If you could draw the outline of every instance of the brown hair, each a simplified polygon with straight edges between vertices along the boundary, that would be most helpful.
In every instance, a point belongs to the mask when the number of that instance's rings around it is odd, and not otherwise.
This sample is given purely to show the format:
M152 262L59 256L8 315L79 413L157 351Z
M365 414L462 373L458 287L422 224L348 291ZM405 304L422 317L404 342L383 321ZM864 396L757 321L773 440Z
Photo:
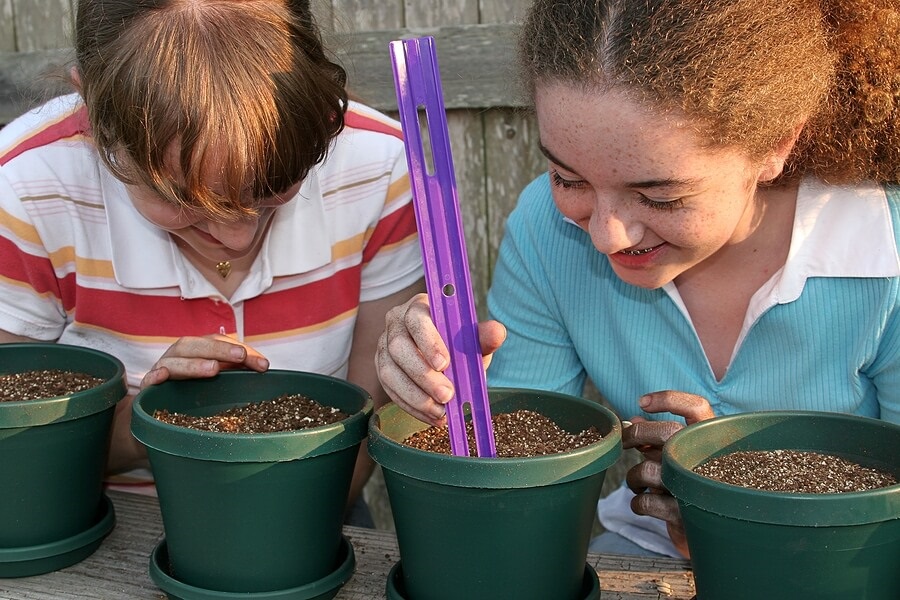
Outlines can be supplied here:
M214 218L228 220L256 214L253 199L282 192L306 177L310 169L325 158L332 139L342 130L347 101L345 69L328 59L307 0L79 0L75 29L75 48L82 95L87 106L93 136L104 161L116 176L126 182L148 185L170 202L201 210ZM201 175L214 157L223 162L224 195L218 195L204 185ZM180 185L165 157L174 143L179 149Z
M661 110L679 110L693 119L699 133L712 146L741 148L751 157L759 159L805 122L804 130L787 163L785 177L811 173L834 183L870 179L886 183L900 179L900 9L896 0L552 0L535 0L520 33L519 56L523 81L529 94L540 80L554 80L600 90L616 87Z

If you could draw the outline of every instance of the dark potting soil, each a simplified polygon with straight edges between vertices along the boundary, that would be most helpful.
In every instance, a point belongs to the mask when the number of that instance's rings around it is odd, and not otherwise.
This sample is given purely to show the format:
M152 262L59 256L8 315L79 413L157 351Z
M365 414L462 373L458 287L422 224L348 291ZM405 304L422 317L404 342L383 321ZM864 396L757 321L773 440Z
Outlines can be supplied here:
M890 474L876 469L865 467L855 462L833 455L815 452L779 449L767 451L742 451L730 453L703 463L694 469L696 473L725 483L768 491L823 494L861 491L894 485L898 481Z
M312 399L300 394L286 394L272 399L233 408L208 416L195 416L161 410L154 411L154 417L160 420L171 424L205 431L231 433L269 433L305 429L333 423L346 419L349 415L336 408L323 405Z
M55 369L35 370L0 375L0 402L7 401L19 401L44 399L65 396L96 387L103 383L105 379L92 376L84 373Z
M594 426L573 435L562 429L547 417L536 412L527 410L519 410L507 413L492 414L493 427L497 456L506 458L535 456L567 452L598 441L603 437ZM404 440L404 444L417 449L452 455L448 427L441 427L431 427L413 434ZM470 456L477 456L473 423L469 422L467 426L467 433Z

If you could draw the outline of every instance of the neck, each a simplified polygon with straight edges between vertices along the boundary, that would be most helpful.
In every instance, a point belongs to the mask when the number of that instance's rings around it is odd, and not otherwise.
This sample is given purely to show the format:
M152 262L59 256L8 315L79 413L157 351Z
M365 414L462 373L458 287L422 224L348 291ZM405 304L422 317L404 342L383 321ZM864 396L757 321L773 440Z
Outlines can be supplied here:
M259 252L260 244L256 245L248 254L230 261L217 261L208 258L199 253L191 246L176 238L176 243L182 255L196 270L226 298L230 298L247 276ZM223 277L223 273L228 274Z

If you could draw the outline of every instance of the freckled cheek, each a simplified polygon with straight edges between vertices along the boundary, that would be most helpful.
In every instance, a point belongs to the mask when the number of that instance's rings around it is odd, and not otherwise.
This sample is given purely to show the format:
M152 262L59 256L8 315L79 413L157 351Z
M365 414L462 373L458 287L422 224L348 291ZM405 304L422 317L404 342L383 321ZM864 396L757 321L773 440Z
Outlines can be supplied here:
M572 193L561 193L558 191L553 191L553 199L560 213L580 225L584 225L590 218L593 211L593 207L592 203L578 198Z
M729 227L713 216L705 218L700 218L686 224L676 232L673 232L673 237L678 239L675 243L685 248L692 248L702 251L719 249L728 239L730 234Z

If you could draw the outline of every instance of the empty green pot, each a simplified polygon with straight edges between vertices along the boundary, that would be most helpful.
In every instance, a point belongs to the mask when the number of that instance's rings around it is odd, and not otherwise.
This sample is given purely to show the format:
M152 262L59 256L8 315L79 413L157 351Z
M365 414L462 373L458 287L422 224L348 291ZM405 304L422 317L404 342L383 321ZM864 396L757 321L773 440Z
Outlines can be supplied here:
M0 375L56 369L83 373L106 380L100 386L66 396L36 400L0 402L0 555L0 577L28 576L55 570L78 562L94 551L114 524L112 506L103 497L103 480L108 453L111 427L115 406L127 393L122 362L108 354L87 348L53 343L0 344Z
M208 590L255 593L272 592L302 586L322 579L339 568L343 518L355 462L372 410L372 398L361 388L340 379L311 373L273 370L265 373L229 371L210 379L171 381L142 390L133 404L132 433L147 449L157 488L170 565L164 566L171 577L186 585ZM258 434L216 433L165 424L152 416L157 409L205 417L232 407L273 399L284 394L302 394L352 415L348 419L330 425L294 431Z
M470 600L506 598L521 600L583 600L586 556L595 511L605 473L621 454L621 427L618 418L603 406L585 399L542 391L500 388L488 390L493 415L523 409L541 413L569 432L578 432L594 425L605 438L599 442L568 453L520 458L459 457L418 450L401 443L411 434L429 427L392 404L381 408L370 421L368 451L382 468L395 523L402 566L402 584L407 600Z
M900 485L860 492L834 494L807 494L770 492L722 483L693 473L694 468L710 459L736 451L799 450L838 455L866 466L885 470L900 479L900 426L875 419L836 413L801 411L770 411L727 416L696 423L676 433L663 448L662 481L678 500L689 546L699 600L779 599L792 600L796 598L894 600L900 587Z

